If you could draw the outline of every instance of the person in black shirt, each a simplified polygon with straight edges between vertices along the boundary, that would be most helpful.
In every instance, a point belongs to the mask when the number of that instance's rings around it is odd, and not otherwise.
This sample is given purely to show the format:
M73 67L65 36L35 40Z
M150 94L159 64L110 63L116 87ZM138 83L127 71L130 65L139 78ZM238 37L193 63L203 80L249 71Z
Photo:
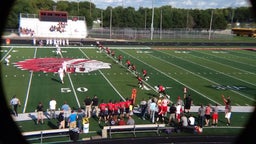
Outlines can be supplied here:
M64 112L65 111L61 110L58 116L58 120L59 126L58 128L61 129L65 128L65 123Z
M92 113L96 115L98 118L99 113L98 102L99 101L97 95L94 95L93 99L92 100Z
M184 107L185 113L189 113L191 106L193 102L190 94L186 97L185 96L184 103L185 101Z
M38 125L40 121L41 123L42 125L43 123L43 115L44 109L43 111L44 106L43 106L42 102L39 102L36 108L37 116L37 123Z
M169 123L170 125L174 125L174 124L176 121L176 108L174 104L172 104L169 109L170 114L169 119Z
M90 118L91 116L91 112L92 108L91 110L92 106L92 99L88 96L84 99L85 111L86 117Z

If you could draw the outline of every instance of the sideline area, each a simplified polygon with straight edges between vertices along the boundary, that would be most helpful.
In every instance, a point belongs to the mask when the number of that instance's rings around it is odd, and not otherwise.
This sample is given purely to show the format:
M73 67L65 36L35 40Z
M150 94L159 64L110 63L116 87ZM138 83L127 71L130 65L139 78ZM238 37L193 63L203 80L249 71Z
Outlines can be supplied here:
M20 113L19 112L18 117L13 116L14 121L18 121L35 120L37 118L37 114L36 112L32 112L30 113ZM241 112L252 113L254 111L255 107L253 106L232 106L232 112ZM199 107L201 106L192 106L190 112L197 112ZM45 112L44 115L44 119L50 118L48 117L50 116L49 112ZM224 106L219 106L219 112L224 112ZM137 109L139 108L135 107L133 111L135 113L140 113ZM59 111L56 111L56 114L59 114Z

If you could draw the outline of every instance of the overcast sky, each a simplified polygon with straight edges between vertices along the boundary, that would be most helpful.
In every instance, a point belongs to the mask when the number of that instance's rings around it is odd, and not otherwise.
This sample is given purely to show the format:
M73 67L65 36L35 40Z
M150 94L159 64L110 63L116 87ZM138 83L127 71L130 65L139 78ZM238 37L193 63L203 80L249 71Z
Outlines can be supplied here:
M72 1L90 1L95 4L97 8L105 9L109 6L115 7L120 6L126 7L130 6L136 8L134 9L138 9L140 7L145 7L152 8L152 1L154 6L155 7L160 7L164 5L169 5L176 8L195 9L200 9L219 8L224 8L231 7L235 8L236 7L247 6L251 6L250 1L248 0L69 0Z

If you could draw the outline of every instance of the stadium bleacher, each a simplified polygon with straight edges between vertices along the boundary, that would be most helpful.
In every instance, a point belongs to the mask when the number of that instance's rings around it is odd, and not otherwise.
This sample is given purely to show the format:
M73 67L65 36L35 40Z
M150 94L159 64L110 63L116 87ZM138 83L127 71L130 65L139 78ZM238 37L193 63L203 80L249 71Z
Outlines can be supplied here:
M80 38L78 39L86 38L88 34L87 29L85 18L81 17L83 18L78 17L78 18L74 20L75 19L71 17L67 19L67 22L59 22L58 20L54 21L42 21L34 14L20 14L19 27L20 37L31 37L50 38ZM51 30L50 29L51 27L55 27L55 29Z

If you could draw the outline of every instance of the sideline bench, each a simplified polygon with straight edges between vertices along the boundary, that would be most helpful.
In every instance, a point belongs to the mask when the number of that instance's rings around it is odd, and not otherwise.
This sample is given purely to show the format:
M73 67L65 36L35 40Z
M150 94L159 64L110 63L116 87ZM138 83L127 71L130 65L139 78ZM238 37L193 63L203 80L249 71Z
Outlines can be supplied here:
M57 129L47 130L35 131L27 132L23 132L22 135L28 139L26 140L40 140L42 144L43 139L49 138L64 137L69 137L69 133L70 129L68 128L64 128L66 129Z
M141 132L154 132L158 134L159 136L159 131L165 129L167 129L166 128L165 124L139 124L135 125L129 125L113 126L104 126L102 130L102 138L107 138L108 134L111 139L112 135L113 134L128 133L132 133L136 138L136 133Z

